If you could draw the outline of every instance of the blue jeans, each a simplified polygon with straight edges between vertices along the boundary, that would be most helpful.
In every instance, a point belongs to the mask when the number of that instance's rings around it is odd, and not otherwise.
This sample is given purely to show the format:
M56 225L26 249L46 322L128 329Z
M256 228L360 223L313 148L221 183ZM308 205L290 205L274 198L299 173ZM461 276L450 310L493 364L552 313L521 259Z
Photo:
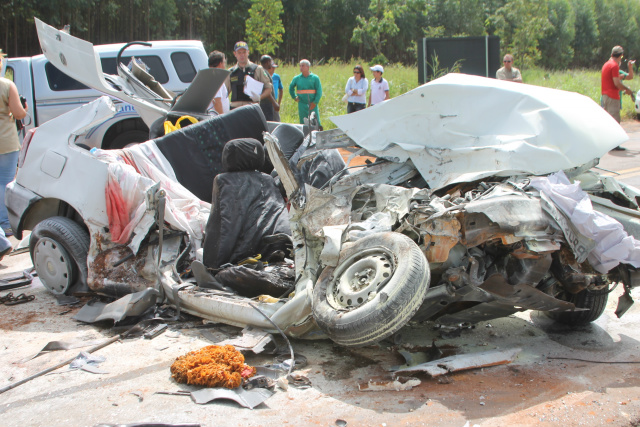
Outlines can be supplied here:
M11 152L12 153L0 154L0 227L4 229L10 228L10 225L7 211L5 203L5 195L6 185L12 181L15 177L19 153L19 151ZM1 236L4 237L4 232Z

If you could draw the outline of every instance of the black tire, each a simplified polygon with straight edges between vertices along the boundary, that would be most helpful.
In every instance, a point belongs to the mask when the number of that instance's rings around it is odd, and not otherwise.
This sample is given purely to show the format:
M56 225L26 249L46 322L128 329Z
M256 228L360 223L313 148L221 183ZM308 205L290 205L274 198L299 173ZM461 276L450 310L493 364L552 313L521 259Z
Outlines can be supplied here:
M430 274L427 260L415 242L403 234L391 232L385 232L368 236L359 240L352 246L342 251L338 266L325 268L314 287L312 305L314 317L319 327L336 343L346 346L362 346L376 343L392 335L408 322L420 307L429 288ZM354 280L359 280L358 288L354 287Z
M53 294L60 295L68 293L74 284L80 280L86 283L87 273L87 257L90 240L88 232L77 223L67 217L51 217L37 224L30 235L30 255L39 277L44 286Z
M548 312L547 315L557 322L572 326L582 326L591 323L600 317L604 311L607 303L609 292L607 288L602 290L594 291L584 290L576 294L572 294L564 292L556 296L559 299L573 303L578 308L588 309L588 311L575 311L553 312Z
M143 142L149 141L149 133L141 130L130 130L122 133L116 136L111 142L108 147L108 149L120 149Z

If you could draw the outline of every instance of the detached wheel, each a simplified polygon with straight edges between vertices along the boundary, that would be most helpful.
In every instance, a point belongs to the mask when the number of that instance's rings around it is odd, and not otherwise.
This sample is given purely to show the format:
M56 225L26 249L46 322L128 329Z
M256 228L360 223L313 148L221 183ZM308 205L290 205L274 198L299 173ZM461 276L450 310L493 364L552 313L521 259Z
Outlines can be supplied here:
M410 320L421 305L429 288L430 274L427 260L415 242L401 233L387 232L376 234L360 239L353 246L341 251L339 265L325 268L314 287L312 305L314 317L319 327L336 343L346 346L360 346L372 344L380 341L396 332Z
M600 317L604 311L608 300L609 290L605 289L597 291L589 291L585 289L577 294L573 294L563 291L556 296L556 298L573 303L577 308L588 309L588 311L580 311L550 312L546 314L555 321L572 326L582 326L591 323Z
M82 279L86 281L87 273L87 256L89 248L89 236L86 230L69 218L63 217L53 217L40 222L33 230L30 237L30 253L33 264L43 285L54 294L61 295L67 293L77 280Z

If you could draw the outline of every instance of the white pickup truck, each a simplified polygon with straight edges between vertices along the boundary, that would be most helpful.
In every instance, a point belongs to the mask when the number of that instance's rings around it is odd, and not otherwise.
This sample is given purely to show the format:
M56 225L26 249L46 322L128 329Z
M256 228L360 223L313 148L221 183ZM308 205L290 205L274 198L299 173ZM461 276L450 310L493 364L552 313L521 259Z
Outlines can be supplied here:
M48 121L97 98L103 94L73 79L58 69L41 54L33 57L7 58L4 75L16 83L19 93L26 98L29 108L29 116L24 120L26 130L39 126ZM194 78L198 70L208 67L208 58L202 43L198 41L152 41L148 47L133 43L123 54L123 62L128 62L128 58L134 56L142 60L147 66L151 75L165 88L178 94L184 92ZM122 148L132 143L149 140L149 129L132 105L113 98L117 112L114 116L96 126L86 134L84 141L78 141L89 147ZM99 56L102 68L105 73L116 74L116 57L125 44L108 44L94 47Z

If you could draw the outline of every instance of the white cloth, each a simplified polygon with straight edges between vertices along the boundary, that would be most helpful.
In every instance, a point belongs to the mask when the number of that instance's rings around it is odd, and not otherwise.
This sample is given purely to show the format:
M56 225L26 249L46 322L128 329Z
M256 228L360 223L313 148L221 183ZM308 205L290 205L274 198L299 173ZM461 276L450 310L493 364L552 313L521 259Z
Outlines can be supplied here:
M563 171L547 176L531 178L531 186L546 194L565 215L582 235L595 241L596 245L587 258L592 266L599 272L605 274L621 262L640 268L640 243L627 233L619 222L609 216L594 210L588 194L581 189L578 182L571 184Z
M389 85L386 79L382 78L380 83L373 79L372 78L371 85L371 105L375 105L385 100L386 96L386 91L389 91Z
M355 103L366 104L366 95L368 88L368 81L362 77L357 83L355 77L350 77L347 82L345 89L345 94L349 95L346 101ZM353 91L353 94L350 92Z

